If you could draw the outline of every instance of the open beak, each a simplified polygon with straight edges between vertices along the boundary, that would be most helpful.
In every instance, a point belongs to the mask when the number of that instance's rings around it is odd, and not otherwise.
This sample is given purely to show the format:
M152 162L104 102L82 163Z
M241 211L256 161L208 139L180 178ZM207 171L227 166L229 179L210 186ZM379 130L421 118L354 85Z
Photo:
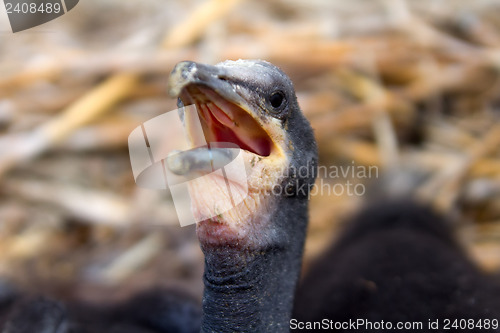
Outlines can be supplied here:
M222 142L227 142L235 144L242 149L260 157L267 157L271 155L281 155L282 151L276 141L282 138L280 134L275 132L272 127L268 125L258 109L243 98L237 91L237 87L229 81L223 69L217 67L189 62L181 62L174 69L169 79L169 94L173 97L178 97L184 106L194 104L198 110L205 139L207 143Z

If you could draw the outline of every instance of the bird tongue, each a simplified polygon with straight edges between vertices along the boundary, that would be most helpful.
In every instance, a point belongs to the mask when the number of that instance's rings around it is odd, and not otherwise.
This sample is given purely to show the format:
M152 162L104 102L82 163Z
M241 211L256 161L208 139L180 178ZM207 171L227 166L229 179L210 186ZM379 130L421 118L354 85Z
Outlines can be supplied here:
M235 123L228 114L219 108L216 104L212 103L208 103L204 105L203 106L205 115L209 111L214 118L221 124L229 128L234 127L237 125Z
M209 131L212 136L208 141L225 142L230 142L238 145L240 148L262 156L269 156L271 152L271 145L270 138L256 121L245 111L234 104L227 101L219 96L211 90L200 86L200 90L211 102L197 104L202 113Z

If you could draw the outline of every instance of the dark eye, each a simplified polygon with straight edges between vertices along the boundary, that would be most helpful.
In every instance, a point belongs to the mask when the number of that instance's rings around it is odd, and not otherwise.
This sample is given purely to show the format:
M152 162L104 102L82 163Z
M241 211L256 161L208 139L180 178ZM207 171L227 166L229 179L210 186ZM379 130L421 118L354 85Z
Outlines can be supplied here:
M271 106L276 109L280 108L284 103L285 99L284 93L280 91L275 91L277 92L274 92L270 95L269 100Z

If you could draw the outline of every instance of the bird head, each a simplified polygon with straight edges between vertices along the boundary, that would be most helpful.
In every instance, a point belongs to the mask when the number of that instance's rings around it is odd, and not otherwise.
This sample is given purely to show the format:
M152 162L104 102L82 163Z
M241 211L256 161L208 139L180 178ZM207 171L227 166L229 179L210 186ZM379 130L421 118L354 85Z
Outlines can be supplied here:
M276 239L291 227L283 221L273 221L279 216L278 212L286 208L281 202L286 199L296 199L303 203L308 197L308 192L314 181L317 159L317 150L312 129L300 110L291 80L277 67L267 62L258 60L224 61L214 66L185 61L176 65L169 78L169 94L173 97L178 97L180 105L196 105L205 138L208 143L228 142L240 147L245 162L248 191L242 201L232 209L198 223L197 232L203 246L232 246L260 248L276 243ZM225 183L219 178L204 177L199 181L191 184L190 193L194 211L205 209L216 211L217 207L207 207L208 198L224 193L217 190ZM194 135L189 120L185 119L186 131Z

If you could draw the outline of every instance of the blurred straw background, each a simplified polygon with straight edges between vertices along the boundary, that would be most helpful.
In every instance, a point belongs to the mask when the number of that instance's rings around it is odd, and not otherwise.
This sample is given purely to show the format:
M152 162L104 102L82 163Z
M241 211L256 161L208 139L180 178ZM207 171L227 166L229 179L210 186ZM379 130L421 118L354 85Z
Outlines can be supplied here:
M229 0L183 1L81 0L77 7L64 16L39 27L12 35L5 12L0 8L0 278L30 291L45 290L62 297L75 297L91 300L118 299L153 285L177 285L201 295L202 256L192 227L180 228L168 193L136 188L128 159L127 136L138 125L177 106L166 94L166 77L177 61L186 60L214 63L227 59L260 58L282 66L295 83L301 107L313 125L319 143L322 166L343 165L376 166L393 187L410 187L415 195L456 216L460 238L485 270L500 273L500 20L500 0L353 1L329 0L257 1ZM311 205L311 223L306 249L306 264L332 239L342 222L365 198L346 194L314 195ZM328 183L345 183L347 179L323 179ZM374 179L351 180L366 183Z

